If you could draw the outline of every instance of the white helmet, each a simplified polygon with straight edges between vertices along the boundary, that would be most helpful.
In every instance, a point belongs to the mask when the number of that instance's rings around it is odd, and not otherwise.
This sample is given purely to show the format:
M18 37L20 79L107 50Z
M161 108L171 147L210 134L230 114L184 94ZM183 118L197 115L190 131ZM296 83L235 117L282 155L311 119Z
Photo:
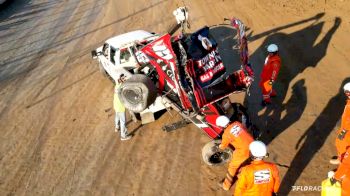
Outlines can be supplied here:
M253 156L259 158L265 157L267 154L267 148L265 144L263 142L259 141L252 141L254 142L250 143L249 148L250 151Z
M226 127L229 123L230 122L229 118L223 115L221 116L219 116L216 120L216 125L220 127Z
M343 88L345 92L346 91L349 91L350 93L350 82L349 82L345 84Z
M267 47L267 51L270 52L277 52L278 50L278 46L275 44L271 44Z

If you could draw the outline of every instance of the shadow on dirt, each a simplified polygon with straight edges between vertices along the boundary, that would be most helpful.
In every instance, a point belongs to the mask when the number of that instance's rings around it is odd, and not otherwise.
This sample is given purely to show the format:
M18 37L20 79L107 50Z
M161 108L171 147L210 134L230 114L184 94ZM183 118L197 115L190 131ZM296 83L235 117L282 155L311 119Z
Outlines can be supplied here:
M0 43L3 44L16 41L23 39L28 39L29 37L33 37L41 33L48 31L60 29L63 25L74 24L82 18L78 17L87 13L88 11L90 17L94 17L101 12L99 9L104 4L103 0L98 4L92 4L88 2L86 3L81 3L78 8L77 3L64 4L66 9L58 12L52 12L49 16L50 20L46 19L38 24L35 24L35 30L26 35L21 37L17 37L13 39L8 39L4 42ZM40 7L40 5L31 6L37 8L37 10L32 10L29 12L25 12L12 16L8 19L1 21L1 23L5 23L7 21L12 21L12 23L24 23L20 20L25 20L26 22L31 21L35 21L44 18L40 13L44 11L48 10L56 6L53 2L52 4L42 5L45 7ZM33 29L33 26L21 26L20 28L16 28L11 34L13 34ZM91 22L88 23L82 23L78 26L73 27L68 30L72 31L81 27L89 25ZM26 44L33 44L40 41L45 41L45 37L40 37L40 39L33 39L33 41ZM70 23L60 24L56 24L58 22L63 20L67 21L68 19ZM73 20L70 20L72 11L77 19ZM9 50L15 50L21 47L14 47ZM3 24L2 28L7 26ZM55 25L51 27L51 24L55 24ZM78 12L75 10L79 8ZM46 26L48 28L43 28ZM43 30L36 30L41 29Z
M246 97L245 103L249 109L253 119L260 119L259 127L265 131L264 137L264 141L269 143L284 130L298 120L305 109L307 101L306 88L304 85L304 79L297 81L292 88L292 97L285 103L286 94L289 89L290 83L295 77L304 71L307 67L316 67L319 61L325 56L330 40L332 36L340 25L342 19L336 18L333 25L317 44L316 40L320 35L325 22L319 20L324 14L319 14L303 22L314 21L310 25L305 28L290 34L280 33L273 34L267 37L262 45L252 54L250 59L253 65L256 76L256 81L251 89L252 96ZM266 46L271 43L276 43L279 45L282 62L281 69L275 86L279 96L273 99L273 104L268 106L265 111L261 116L257 116L258 112L263 109L261 106L261 94L260 89L257 84L259 79L266 52ZM284 111L288 112L283 118L282 115ZM250 38L260 37L259 35Z
M8 8L8 6L10 6L13 2L13 0L5 0L1 3L0 4L0 11L2 12Z
M35 4L35 5L30 4L31 0L9 0L2 5L0 5L0 32L1 31L13 28L24 23L28 21L28 17L39 13L44 11L48 9L52 2ZM3 23L6 22L6 24L1 24L2 23Z
M292 161L288 170L283 179L281 183L280 192L283 195L288 195L288 194L298 178L317 152L323 145L331 132L336 125L338 121L341 117L343 108L344 108L346 98L343 91L343 86L348 82L350 82L350 78L346 78L342 83L339 88L338 94L331 98L321 113L312 124L305 132L301 138L299 139L298 143L295 147L295 149L299 149ZM302 145L299 148L299 144L303 141ZM329 145L335 145L334 143Z
M263 131L261 140L268 144L276 137L285 130L299 120L305 109L307 102L307 93L305 83L305 79L301 79L295 82L291 88L292 94L288 100L285 100L292 81L307 68L316 67L321 59L325 56L331 39L333 35L341 24L341 19L337 17L333 22L333 26L328 30L323 30L326 33L321 33L324 26L325 22L319 20L323 17L324 13L320 13L313 17L301 21L276 28L266 32L248 37L248 41L253 41L261 38L267 36L263 43L250 57L250 61L253 65L255 73L255 81L250 90L252 96L246 96L245 100L245 104L249 109L249 113L255 124ZM294 158L288 171L281 184L280 192L284 195L288 195L289 191L312 158L322 145L340 117L338 114L343 106L342 103L341 94L339 94L331 99L329 103L320 116L310 128L306 131L304 136L306 140ZM273 99L273 104L268 106L261 116L257 114L264 109L261 105L262 97L260 89L258 85L264 60L267 55L266 46L274 42L279 45L282 62L281 69L277 80L275 86L278 96ZM306 27L290 34L278 32L280 30L305 23L312 22Z
M141 122L141 118L140 114L136 114L136 119L137 117L138 122L135 123L139 124L135 127L136 126L131 126L134 128L130 128L131 133L130 131L129 134L131 135L135 135L136 133L137 132L141 130L140 128L144 126L143 125ZM154 113L154 117L155 121L157 120L164 115L167 111L168 110L161 110L159 111ZM126 124L128 127L128 125L133 123L131 119L132 118L130 117L126 117L130 119L130 121L129 119ZM169 124L164 124L164 126L170 125ZM172 121L169 121L169 122L171 125Z
M8 13L2 15L0 23L0 37L3 40L0 44L0 52L3 56L0 59L1 72L2 70L9 69L6 74L6 78L1 77L1 80L5 80L13 77L8 72L12 72L13 67L17 68L33 61L33 57L37 56L43 52L46 52L50 49L58 46L51 42L56 40L57 35L71 34L73 36L83 29L85 30L86 26L90 25L95 17L99 12L102 2L97 5L87 2L82 1L66 3L64 10L59 10L58 13L54 7L60 6L58 0L45 3L29 4L22 7L13 6L13 9L8 8ZM83 16L84 14L87 15L92 19L80 23L79 26L75 26L64 32L61 30L67 25L71 25L76 23L80 20L79 16ZM28 72L26 68L16 70L16 73ZM79 19L70 20L72 12L75 12L74 16ZM32 46L30 50L25 50L29 45ZM15 57L12 53L16 53ZM26 25L19 25L24 23Z

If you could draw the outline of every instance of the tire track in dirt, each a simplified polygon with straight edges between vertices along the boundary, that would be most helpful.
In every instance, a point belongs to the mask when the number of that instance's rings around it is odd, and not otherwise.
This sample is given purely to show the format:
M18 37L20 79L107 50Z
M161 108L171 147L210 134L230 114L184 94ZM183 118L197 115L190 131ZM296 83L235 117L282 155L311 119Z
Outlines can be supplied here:
M51 34L46 33L52 31L53 31L53 34L60 34L61 37L70 37L71 34L76 35L79 30L87 25L91 23L91 19L79 25L74 25L80 18L84 18L83 15L86 12L90 12L89 17L91 18L97 16L98 10L95 11L91 10L96 8L92 3L88 3L78 7L81 8L85 8L74 14L77 19L69 20L69 23L59 24L60 21L65 21L71 17L70 15L61 17L57 17L57 19L53 20L56 23L47 23L48 20L44 20L38 25L40 29L45 28L42 30L36 31L36 28L33 28L32 32L27 33L25 36L15 39L19 46L13 46L13 44L10 45L11 49L5 51L7 52L1 52L6 56L10 57L2 62L7 66L1 66L0 71L5 73L2 73L1 81L5 80L10 79L12 75L20 75L27 72L31 68L23 68L20 70L16 71L16 74L9 74L7 70L14 70L12 68L22 64L29 63L32 61L34 55L43 51L46 51L46 55L53 53L57 56L61 56L62 59L61 51L67 49L63 47L70 42L61 43L60 45L56 44L62 42L61 40L56 40L55 39L56 43L48 44L44 45L42 43L50 42L54 36ZM62 27L60 25L70 25L72 24L75 26L61 33L55 29ZM23 42L25 46L36 45L43 45L42 47L37 47L29 50L23 49ZM56 14L67 14L65 10L59 10ZM17 56L5 55L5 54L11 52ZM25 38L31 41L21 41L21 38ZM68 7L69 10L77 8L75 7ZM88 9L86 9L86 5L89 5ZM98 7L102 6L99 3ZM91 9L91 5L93 5Z
M30 62L25 71L26 72L21 72L18 76L14 84L12 82L11 86L12 84L15 88L13 89L17 89L12 93L12 96L8 96L10 101L10 103L6 104L7 106L5 109L1 110L0 115L0 120L2 117L6 112L6 108L10 108L8 107L11 106L11 102L14 100L14 96L16 96L19 88L20 88L22 84L25 80L30 72L36 68L40 62L43 57L45 56L46 52L47 51L41 51L33 58L32 62ZM19 40L12 44L15 48L18 45L22 45L23 42L22 42ZM50 45L50 43L52 44L56 37L52 35L52 39L45 45ZM35 28L33 28L28 31L29 32L25 32L22 34L29 34L37 29ZM35 26L40 26L43 21L38 20L34 25ZM66 21L64 20L60 20L62 21L58 21L58 23L61 23ZM0 78L2 81L3 77L3 76L1 76ZM16 71L16 69L11 69L14 70L12 73ZM5 74L8 75L9 73Z
M27 161L30 161L29 165L26 168L24 172L20 172L22 173L21 177L18 181L18 186L20 186L20 184L23 184L23 179L24 181L27 175L28 177L28 171L30 173L29 176L31 176L31 172L33 172L33 171L29 171L30 170L34 169L32 167L39 165L40 159L40 145L41 145L40 141L45 134L46 130L45 129L47 125L50 121L51 119L49 114L48 117L45 122L42 128L41 129L38 144L36 140L32 141L34 145L38 145L36 150L33 152L26 153L28 157L28 154L33 154L34 158L31 158ZM17 91L21 88L23 88L22 83L23 85L23 83L27 77L26 76L31 72L27 72L27 73L13 85L17 86L13 92L13 96L14 96L18 95ZM41 60L45 55L45 52L43 52L35 59L37 60L30 64L29 68L31 69L29 70L34 70ZM11 102L15 99L12 98L10 103L6 105L8 106L2 112L0 116L1 117L8 111L7 108L11 108L9 106L13 107ZM50 41L52 45L58 37L53 37ZM50 110L53 106L54 108L54 100L52 100L50 105L52 106L46 109ZM19 187L14 186L16 187L13 187L11 192L12 192ZM62 24L68 21L62 20L61 22ZM66 66L69 62L69 59L67 59L66 64ZM7 153L9 157L10 152ZM47 44L50 45L50 43Z
M54 112L54 107L50 108L49 110L53 111L48 116L40 132L39 140L36 146L34 151L38 154L42 153L44 148L45 148L49 138L52 137L52 133L49 133L50 128L50 124L52 120L51 116L55 116L53 110ZM69 56L61 71L58 75L57 81L55 86L53 88L53 92L60 88L60 86L65 79L66 75L61 73L67 73L66 70L72 62L71 61L71 56ZM66 23L69 24L65 26L65 29L70 29L75 26L76 26L76 23ZM59 98L54 98L50 101L52 106L56 106ZM58 181L63 179L60 178L69 170L65 169L64 169L62 173L60 175L56 180L56 182L60 182ZM83 39L81 39L76 42L72 48L73 49L77 46L81 45ZM90 18L88 17L81 17L84 19L89 20L93 15L90 15ZM34 181L42 183L41 182L41 180L42 179L38 178ZM34 173L40 173L41 168L38 168L36 172ZM54 187L58 184L54 184L53 189L51 189L51 193L50 194L54 191ZM75 10L77 10L81 7L77 7L77 9ZM32 166L36 169L38 167ZM65 133L61 133L61 134L66 135ZM78 35L81 32L77 32ZM67 168L70 165L68 164ZM45 168L42 169L45 171ZM35 183L34 186L36 186Z

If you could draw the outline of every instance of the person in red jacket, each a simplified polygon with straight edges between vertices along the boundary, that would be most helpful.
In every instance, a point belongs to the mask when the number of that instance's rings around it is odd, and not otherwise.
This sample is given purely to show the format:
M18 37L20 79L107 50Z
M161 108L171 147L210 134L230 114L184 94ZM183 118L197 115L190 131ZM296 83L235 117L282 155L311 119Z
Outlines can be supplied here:
M338 164L342 161L344 154L346 151L350 146L350 82L348 83L343 86L344 92L347 97L347 102L343 112L341 121L341 125L337 133L336 141L335 141L337 152L337 156L333 157L330 162L332 164Z
M224 128L224 132L222 136L222 141L219 147L222 151L230 145L234 146L234 151L232 155L232 158L229 164L228 168L228 172L225 178L222 183L222 188L226 191L230 189L234 181L234 177L235 177L238 169L240 168L241 164L245 162L249 157L249 144L253 141L253 137L248 133L247 128L238 121L236 121L230 124L230 120L225 116L219 116L216 120L216 125L220 127Z
M278 52L278 46L275 44L270 44L267 49L268 53L269 53L265 60L265 62L261 75L261 79L259 85L261 87L263 96L263 105L270 104L271 102L270 96L271 97L273 97L277 95L276 91L273 88L273 84L276 80L280 69L281 64L281 60L279 55Z
M237 196L250 196L254 195L258 196L271 196L277 194L280 184L279 172L275 164L263 161L263 160L267 155L267 150L266 146L263 142L259 141L253 141L249 146L252 162L248 165L241 168L236 185L234 195Z

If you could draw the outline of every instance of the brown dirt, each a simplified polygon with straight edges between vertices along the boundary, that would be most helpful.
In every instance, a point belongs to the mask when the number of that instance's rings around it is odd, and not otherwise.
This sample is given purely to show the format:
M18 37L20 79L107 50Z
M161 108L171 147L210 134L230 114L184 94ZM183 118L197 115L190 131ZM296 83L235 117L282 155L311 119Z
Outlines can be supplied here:
M161 125L180 119L179 115L166 113L155 122L143 126L130 122L127 127L136 134L131 141L121 142L113 127L112 95L113 85L98 72L97 63L90 58L90 51L111 36L137 29L143 29L156 32L165 32L175 21L171 12L181 1L136 0L122 1L105 0L101 1L84 0L60 1L48 1L32 0L11 5L1 14L0 27L1 51L0 64L0 195L231 195L221 190L216 184L225 174L227 166L213 167L205 166L201 159L201 147L211 139L192 124L171 133L162 132ZM193 0L185 2L190 11L191 31L206 25L222 24L224 17L238 17L248 26L251 61L258 77L265 57L265 46L272 42L279 44L283 63L277 86L279 95L267 109L260 108L260 91L255 84L251 90L251 96L240 95L232 96L233 100L247 103L254 122L265 132L262 139L269 144L270 160L290 166L290 170L280 166L282 180L281 195L317 195L321 193L308 191L300 192L290 191L291 186L318 186L332 167L327 160L335 153L334 140L345 98L340 89L345 80L349 82L350 24L350 2L343 0L314 0L306 1L278 0L248 0L242 1L230 0Z

